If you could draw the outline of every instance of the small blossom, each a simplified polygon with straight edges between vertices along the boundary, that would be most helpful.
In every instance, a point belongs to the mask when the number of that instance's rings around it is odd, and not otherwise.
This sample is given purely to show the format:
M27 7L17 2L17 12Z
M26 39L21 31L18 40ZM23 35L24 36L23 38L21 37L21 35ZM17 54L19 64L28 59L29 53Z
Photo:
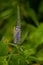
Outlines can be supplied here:
M17 25L14 31L14 43L20 43L20 26L21 28L20 23L20 10L18 5L17 8L17 16L18 20L17 21Z
M20 43L20 30L19 26L16 26L14 33L14 38L15 36L14 40L14 43Z

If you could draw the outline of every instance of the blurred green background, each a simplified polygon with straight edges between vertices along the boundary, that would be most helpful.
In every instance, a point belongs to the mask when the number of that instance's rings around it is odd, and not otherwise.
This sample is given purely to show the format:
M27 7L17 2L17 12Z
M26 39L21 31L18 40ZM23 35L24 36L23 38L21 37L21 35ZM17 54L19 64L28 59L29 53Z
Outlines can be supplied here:
M43 65L43 0L0 0L0 65ZM17 12L18 11L17 8L18 4L20 8L20 15L21 19L20 17L21 23L20 21L21 25L21 43L19 44L17 43L16 45L14 42L14 27L16 27L17 23L17 15L18 17Z

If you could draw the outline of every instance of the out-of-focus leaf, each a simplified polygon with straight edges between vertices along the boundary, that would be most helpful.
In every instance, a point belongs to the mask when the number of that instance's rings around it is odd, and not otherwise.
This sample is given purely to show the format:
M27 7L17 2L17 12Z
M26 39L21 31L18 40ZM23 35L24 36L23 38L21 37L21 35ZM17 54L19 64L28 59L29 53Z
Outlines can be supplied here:
M33 49L26 49L28 50L24 50L24 54L27 59L30 55L31 55L35 53Z
M38 9L39 13L43 13L43 0L40 2L39 8Z
M13 17L9 20L11 22L9 23L8 24L6 30L6 32L3 37L2 40L4 42L10 42L13 38L13 36L14 32L13 34L14 28L14 27L16 24L17 20Z
M29 35L34 32L35 32L37 28L32 25L28 24Z
M0 57L3 56L7 56L8 54L8 45L6 43L0 42Z
M29 35L37 29L33 26L25 23L26 24L22 26L21 33L21 38L22 42L21 40L22 44L24 41L25 40L28 38L28 34ZM24 35L25 35L25 36L24 37Z
M41 49L37 52L36 57L37 57L39 61L43 61L43 48Z
M9 18L9 15L10 17L12 13L12 9L8 9L10 10L7 10L1 13L0 17L3 19Z
M34 64L31 65L41 65L38 63Z
M34 10L30 8L26 9L22 7L21 8L21 9L23 16L28 17L30 17L38 27L39 23L37 17L37 16Z
M7 63L6 58L2 57L0 57L0 65L8 65L8 61Z
M9 62L10 65L27 65L27 63L25 61L24 57L18 54L13 54L10 59Z
M21 43L23 43L26 38L28 34L28 27L25 28L25 25L21 32L22 36L21 34Z
M24 30L22 32L22 36L24 39L23 42L23 44L21 45L25 50L25 48L28 49L32 47L30 47L31 45L29 41L30 40L27 40L30 35L35 32L37 28L36 28L33 26L28 24L27 27L28 25L27 29L27 33L25 33L25 27L21 30ZM24 34L26 34L25 35L27 34L26 38L24 35L24 38L23 36Z
M39 45L43 43L43 29L42 31L43 27L43 24L39 24L41 25L37 28L35 32L30 35L28 39L30 44L32 45L31 49L32 47L35 48Z
M3 42L8 42L13 41L11 40L15 37L13 37L14 31L13 33L14 29L14 28L17 23L17 5L15 5L14 8L12 16L10 16L10 17L7 24L6 24L5 28L6 30L4 35L2 39ZM3 29L3 31L4 31L4 30Z

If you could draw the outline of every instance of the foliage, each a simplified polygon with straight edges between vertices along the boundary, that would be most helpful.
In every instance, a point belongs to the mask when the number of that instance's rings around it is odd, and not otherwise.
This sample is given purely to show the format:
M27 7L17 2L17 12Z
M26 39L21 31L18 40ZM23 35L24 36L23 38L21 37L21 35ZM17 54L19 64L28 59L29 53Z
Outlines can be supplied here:
M0 65L41 65L42 64L43 65L43 19L42 21L43 17L43 0L39 2L41 3L38 4L37 11L36 11L34 7L30 7L33 5L31 4L34 4L33 0L32 1L30 0L0 0ZM14 35L13 37L14 32L12 31L14 31L14 27L16 27L17 23L17 8L18 4L20 8L21 20L21 43L20 44L16 44L12 41L14 41Z

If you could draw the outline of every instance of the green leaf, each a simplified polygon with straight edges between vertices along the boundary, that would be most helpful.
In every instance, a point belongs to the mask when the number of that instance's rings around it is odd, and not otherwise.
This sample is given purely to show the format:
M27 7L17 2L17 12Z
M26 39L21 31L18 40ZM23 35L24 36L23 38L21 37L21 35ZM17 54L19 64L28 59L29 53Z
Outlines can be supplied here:
M11 42L13 38L13 36L14 32L13 34L14 28L15 26L17 21L16 18L14 20L14 15L13 18L12 16L10 20L9 18L9 22L6 27L6 31L4 35L3 36L1 41L6 42Z
M25 61L24 57L18 54L13 54L10 59L9 62L10 65L27 65L27 63Z
M39 61L43 61L43 48L37 52L36 56L38 60Z
M8 65L8 63L5 58L0 58L0 65Z
M37 29L35 27L29 24L24 23L24 24L21 28L21 43L23 43L26 39L27 41L28 35L29 35L35 31ZM24 21L23 20L23 22L24 22Z
M32 47L35 48L39 45L43 43L43 24L39 24L41 25L36 29L36 31L29 36L28 39L31 46L31 49Z
M22 15L26 17L26 18L29 17L33 20L36 25L38 26L39 24L37 16L35 12L32 8L28 8L26 9L23 7L21 7Z
M30 10L27 10L28 15L34 22L38 27L39 24L38 19L36 14L34 10L32 9L28 9Z
M10 17L12 13L12 9L10 9L2 12L0 17L3 19L9 18L9 15Z
M21 32L21 43L23 43L26 38L28 34L28 27L25 28L25 25Z
M8 45L6 43L0 42L0 57L3 56L7 56L8 54Z

